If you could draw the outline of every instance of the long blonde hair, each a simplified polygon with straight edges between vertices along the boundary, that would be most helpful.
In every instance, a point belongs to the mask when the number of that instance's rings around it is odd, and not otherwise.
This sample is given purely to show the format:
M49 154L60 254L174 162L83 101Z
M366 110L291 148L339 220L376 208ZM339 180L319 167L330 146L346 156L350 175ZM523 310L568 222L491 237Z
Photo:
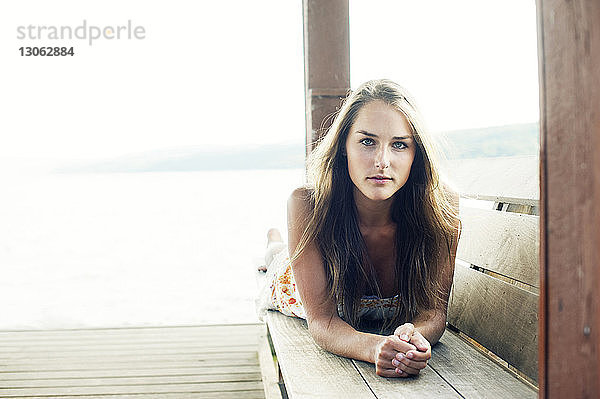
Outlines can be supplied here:
M357 315L361 297L369 290L381 294L367 252L366 246L359 228L353 193L353 184L349 176L344 150L346 139L360 109L372 101L380 100L403 113L410 124L417 147L409 178L403 187L395 194L392 209L392 219L397 224L395 246L396 257L395 274L395 284L399 292L394 302L395 308L394 317L386 323L386 328L410 320L423 311L440 305L444 298L440 295L441 263L445 258L450 259L451 247L457 216L446 191L441 185L438 169L438 153L431 137L426 131L414 102L405 89L390 80L368 80L348 96L327 133L318 143L307 160L310 202L313 206L313 211L292 257L292 262L299 256L309 243L315 242L322 255L330 295L340 307L347 322L356 327L359 323Z

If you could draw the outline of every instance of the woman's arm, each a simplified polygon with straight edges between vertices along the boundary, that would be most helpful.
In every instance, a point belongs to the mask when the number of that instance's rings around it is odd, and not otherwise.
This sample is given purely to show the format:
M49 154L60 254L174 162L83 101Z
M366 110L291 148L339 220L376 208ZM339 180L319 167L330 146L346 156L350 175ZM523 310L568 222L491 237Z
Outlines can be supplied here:
M395 365L402 369L406 367L418 368L417 365L421 365L425 367L426 363L431 357L431 346L436 344L444 333L446 325L447 306L450 289L452 284L454 265L454 260L452 257L452 262L445 265L442 274L442 299L437 308L423 312L413 319L411 323L406 323L400 326L394 331L394 335L398 336L401 340L411 343L417 348L417 352L396 355Z
M437 309L439 310L428 311L414 319L412 323L416 331L417 331L432 345L436 344L444 333L446 325L446 309Z
M401 354L397 355L395 363L399 363L399 367L402 368L406 365L414 366L415 362L426 362L431 356L431 346L437 343L443 334L446 327L447 309L450 292L453 281L454 269L456 254L461 231L461 223L457 217L454 224L454 232L449 250L451 251L442 258L440 281L441 289L441 299L436 308L423 312L413 319L411 323L407 323L397 328L394 333L402 340L412 343L417 347L418 351L408 359ZM449 192L451 199L451 203L454 208L458 215L459 199L458 194L445 187Z
M390 377L399 376L392 364L392 360L399 351L405 352L416 349L411 343L401 341L396 335L384 336L357 331L338 316L336 303L328 295L328 287L322 257L315 243L308 243L302 253L293 263L294 276L306 314L309 332L317 344L327 351L346 357L375 363L377 374ZM298 245L312 211L309 205L307 189L301 188L294 191L288 202L288 227L290 256L294 256L294 250Z
M450 256L445 258L441 273L441 300L436 308L419 314L412 322L416 331L417 331L432 345L436 344L444 333L446 325L447 311L449 296L453 280L454 268L458 239L460 232L460 228L458 224L457 229L457 235L453 238L450 250Z

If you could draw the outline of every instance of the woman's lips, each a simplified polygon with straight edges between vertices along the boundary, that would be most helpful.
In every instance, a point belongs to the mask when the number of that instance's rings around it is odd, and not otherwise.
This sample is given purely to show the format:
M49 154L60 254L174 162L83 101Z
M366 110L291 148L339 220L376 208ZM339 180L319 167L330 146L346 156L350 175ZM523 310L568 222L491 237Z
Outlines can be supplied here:
M385 176L378 176L380 175L376 176L369 177L366 179L370 180L374 181L374 182L379 184L383 184L393 180L389 177Z

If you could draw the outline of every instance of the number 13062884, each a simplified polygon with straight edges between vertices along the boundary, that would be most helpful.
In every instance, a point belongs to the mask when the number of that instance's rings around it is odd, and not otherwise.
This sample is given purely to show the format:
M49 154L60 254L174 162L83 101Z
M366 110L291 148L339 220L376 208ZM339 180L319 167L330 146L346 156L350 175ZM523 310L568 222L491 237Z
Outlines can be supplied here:
M20 47L19 50L21 56L74 56L74 47Z

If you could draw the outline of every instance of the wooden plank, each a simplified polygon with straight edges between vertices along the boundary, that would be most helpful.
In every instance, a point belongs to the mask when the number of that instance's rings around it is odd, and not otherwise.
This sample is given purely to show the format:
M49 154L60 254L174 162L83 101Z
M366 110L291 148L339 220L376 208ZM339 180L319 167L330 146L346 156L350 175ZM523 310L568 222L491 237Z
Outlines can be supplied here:
M539 218L536 216L482 209L478 209L462 206L459 211L462 224L462 231L456 257L462 260L535 287L539 287L539 264L538 260L539 242Z
M7 345L18 344L24 342L34 344L49 342L55 343L68 342L72 342L74 338L81 342L95 342L99 340L113 342L117 343L122 342L129 342L133 340L140 342L169 342L174 339L180 341L213 340L220 338L224 339L230 337L236 339L243 339L244 337L256 339L255 332L258 333L258 330L249 329L245 332L238 329L220 330L212 332L193 332L182 334L184 333L163 331L159 333L137 334L128 334L124 332L118 335L103 332L97 330L75 334L64 335L42 334L28 335L29 332L19 333L10 333L10 335L0 336L0 345Z
M170 338L189 337L187 338L206 336L214 337L239 336L258 333L260 330L260 324L255 323L251 324L194 326L174 327L143 327L133 328L87 329L45 330L0 331L0 342L22 341L25 340L32 342L39 340L43 341L55 339L63 340L75 338L82 339L92 339L112 337L122 340L145 338L159 339Z
M74 348L64 347L45 347L34 350L23 350L1 351L0 356L5 359L17 359L21 358L36 359L50 358L58 360L63 358L84 357L94 357L98 358L109 357L121 358L128 357L134 357L156 355L176 355L180 354L187 355L206 355L218 353L240 353L255 352L259 343L254 344L221 346L209 346L185 344L166 347L150 347L145 350L143 346L137 345L134 347L115 347L99 345L97 346L91 346L87 345L83 347L78 346Z
M75 399L264 399L265 397L262 389L260 390L228 391L229 392L190 392L170 393L150 394L152 393L136 394L100 395L77 395ZM32 396L20 397L24 399L65 399L65 396L52 396Z
M500 399L513 398L532 399L538 396L534 389L520 381L519 379L449 330L446 331L438 343L433 347L432 358L429 362L429 366L460 393L461 397L468 398Z
M147 344L150 345L170 344L174 342L194 342L198 343L209 342L212 344L218 344L227 342L256 343L258 342L256 335L260 332L249 331L244 335L239 335L223 333L215 336L201 335L192 335L184 337L175 335L172 336L166 335L159 337L140 337L134 336L126 337L96 336L98 337L74 336L65 338L43 337L30 338L24 337L14 337L10 339L4 339L0 338L0 348L40 346L53 346L64 345L68 346L75 342L82 345L95 345L99 344L122 345L127 345L133 342L143 345Z
M597 153L600 146L600 37L600 1L578 1L538 0L538 34L540 70L540 106L543 204L541 214L544 219L542 265L545 283L542 300L544 320L540 327L543 343L541 350L544 375L541 385L543 398L600 398L600 300L598 293L600 286L600 206L600 158ZM572 348L571 356L565 356L564 348Z
M532 293L459 264L456 264L454 282L448 312L448 322L535 380L537 380L537 317L538 295Z
M234 363L248 365L259 365L256 353L252 356L242 357L231 356L217 359L210 357L205 359L197 358L190 358L186 360L170 359L160 359L151 362L147 360L128 360L120 362L92 362L88 361L58 362L50 360L45 362L24 362L23 364L5 363L0 363L0 373L13 372L29 372L38 371L42 372L88 370L106 370L153 369L158 367L171 368L188 368L192 369L205 367L207 368L223 366L229 366Z
M34 358L26 357L13 357L5 360L15 367L31 365L36 365L42 367L50 366L57 363L63 366L72 366L76 367L83 364L92 367L109 364L120 367L142 363L143 364L166 364L180 362L186 362L191 365L199 365L205 362L214 364L220 361L224 363L232 360L257 362L257 351L222 353L198 354L193 353L159 354L151 354L147 355L143 354L131 356L87 356L83 354L78 356L61 358L56 358L52 356ZM0 371L4 367L0 365Z
M60 387L64 388L71 387L116 386L143 385L180 384L184 383L189 384L195 384L219 382L238 382L261 381L261 374L259 368L254 366L254 371L247 373L238 373L240 372L219 374L199 375L146 376L126 377L116 376L112 377L108 377L57 379L36 379L8 380L0 379L0 393L5 389L43 388Z
M484 158L472 159L448 160L443 164L443 168L449 180L459 191L461 195L476 199L495 201L537 206L539 202L538 156L514 156L512 157Z
M18 344L4 345L0 345L0 356L7 356L12 353L25 353L58 352L62 353L73 352L83 352L92 349L117 352L126 351L137 351L147 349L147 353L154 350L183 348L183 347L203 352L210 352L227 348L231 348L230 352L238 351L240 348L255 347L259 344L254 336L246 339L235 340L233 339L218 339L214 340L208 339L156 341L148 342L141 341L117 342L113 342L104 340L90 341L71 341L52 342L38 342L28 345L22 341Z
M4 352L0 356L0 397L64 397L68 396L89 397L171 397L175 398L210 397L237 397L264 398L264 392L257 351L260 331L264 334L264 324L246 325L179 328L108 329L53 331L4 332L1 338ZM25 346L30 338L34 341L33 348ZM233 333L233 338L226 333Z
M266 328L259 342L259 360L262 376L263 386L266 399L282 399L282 395L279 386L278 370L276 368L274 359L268 339Z
M261 329L261 323L228 323L226 324L213 324L191 325L174 325L136 326L114 327L69 328L43 329L28 329L0 330L0 335L18 333L22 334L27 333L42 335L53 334L88 333L100 333L104 334L108 333L129 334L159 333L172 332L196 332L200 331L208 333L213 333L216 331L229 330L234 331L241 331L245 328Z
M374 365L369 363L353 360L353 362L362 376L378 399L396 399L439 398L443 399L448 398L462 398L459 394L432 369L428 367L421 371L418 377L410 378L384 378L376 375Z
M287 392L290 398L325 398L336 399L359 398L366 399L375 397L350 359L338 356L321 349L310 336L305 320L285 316L278 312L268 311L267 316L267 322L284 380Z
M108 362L125 364L139 362L144 363L150 363L166 361L175 363L182 362L195 363L200 366L205 361L216 364L227 361L234 358L252 360L257 360L256 348L253 349L249 348L245 351L234 351L230 352L224 351L219 352L197 353L176 352L172 353L165 353L135 354L122 356L114 355L116 356L88 355L84 352L68 356L60 357L50 353L46 354L42 353L32 356L15 354L10 357L4 357L4 359L14 365L39 364L49 363L58 361L62 364L70 364L75 365L80 363L95 364L104 364ZM5 366L0 363L0 369Z
M90 340L73 338L69 340L53 340L47 341L39 340L28 343L25 339L18 342L6 343L0 346L0 353L24 352L55 351L83 351L92 348L102 348L108 350L123 350L128 349L132 350L144 348L162 348L166 349L171 348L178 348L184 346L203 348L207 348L240 347L249 346L256 347L258 344L258 338L251 335L239 338L223 336L217 337L201 337L181 340L176 337L171 339L167 338L163 340L146 340L142 339L138 340L134 338L127 341L114 341L111 339L98 339Z
M52 395L56 396L67 395L105 395L132 394L183 393L222 392L230 392L250 390L262 390L262 381L250 381L248 382L222 382L208 383L186 384L170 384L148 385L147 384L126 386L63 387L10 388L0 389L0 397L5 398L29 396L41 396Z
M37 371L28 371L2 372L1 376L1 380L5 382L16 380L34 380L55 379L88 378L136 377L148 376L146 377L176 375L180 376L191 375L212 375L226 373L251 373L257 370L258 364L236 364L234 365L230 364L205 367L177 367L146 368L140 369L136 368L120 369L116 370L112 369L93 369L71 370Z

